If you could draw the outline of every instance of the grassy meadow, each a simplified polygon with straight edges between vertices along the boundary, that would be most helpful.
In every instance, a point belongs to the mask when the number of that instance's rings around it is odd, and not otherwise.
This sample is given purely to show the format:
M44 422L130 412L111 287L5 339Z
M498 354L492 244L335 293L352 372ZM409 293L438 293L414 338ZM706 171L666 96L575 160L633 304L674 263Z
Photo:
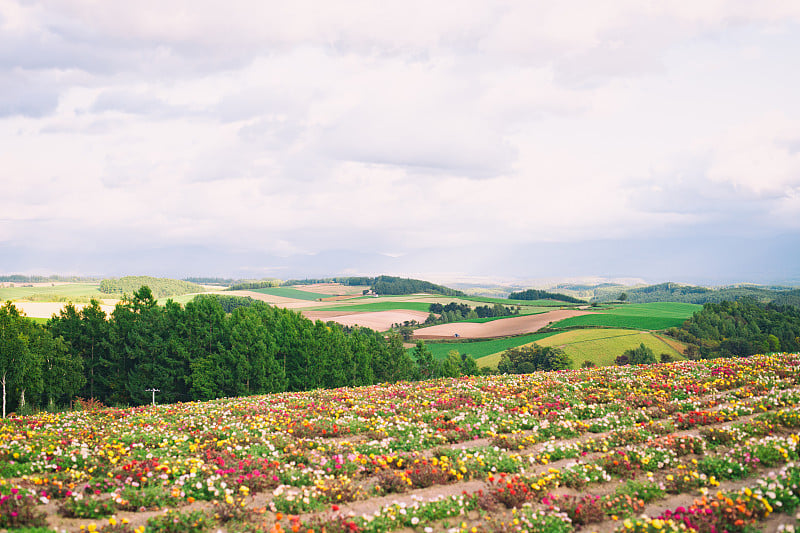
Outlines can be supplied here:
M575 330L554 334L535 341L538 345L558 347L563 350L572 359L574 368L578 368L586 361L590 361L599 366L613 365L616 358L627 350L635 348L642 344L651 349L658 358L664 352L677 359L683 359L682 354L655 335L649 332L639 332L626 329L595 329ZM502 351L481 357L477 361L479 367L487 366L495 369L501 358Z

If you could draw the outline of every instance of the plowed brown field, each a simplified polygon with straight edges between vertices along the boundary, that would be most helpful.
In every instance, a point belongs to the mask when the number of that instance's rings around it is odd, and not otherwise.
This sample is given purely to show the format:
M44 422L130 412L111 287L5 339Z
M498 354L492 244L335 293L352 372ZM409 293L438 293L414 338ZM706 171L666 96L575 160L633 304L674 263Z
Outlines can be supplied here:
M333 321L346 326L354 326L356 325L369 328L378 331L383 331L387 330L396 323L401 323L408 321L415 320L419 322L424 322L430 313L420 311L406 310L381 311L377 312L355 312L347 313L342 311L302 311L303 315L313 320L319 319L325 321Z
M571 317L589 314L583 311L563 310L557 310L539 314L500 319L483 323L459 322L426 327L414 331L414 339L429 339L452 338L457 334L460 338L488 338L509 336L536 332L540 329L552 323Z

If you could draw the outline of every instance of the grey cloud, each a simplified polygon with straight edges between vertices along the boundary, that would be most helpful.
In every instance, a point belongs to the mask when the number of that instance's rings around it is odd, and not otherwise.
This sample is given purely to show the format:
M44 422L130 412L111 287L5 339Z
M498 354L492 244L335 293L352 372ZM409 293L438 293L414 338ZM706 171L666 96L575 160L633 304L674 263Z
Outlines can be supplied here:
M120 112L140 115L171 116L185 116L188 114L184 108L176 108L154 97L149 95L127 90L104 90L96 99L89 110L93 112L116 111Z
M11 116L18 115L38 118L50 114L57 108L59 96L58 88L38 80L32 73L4 71L0 75L0 116Z
M300 137L303 131L301 125L296 122L274 120L268 119L261 119L253 123L241 127L238 132L239 138L246 142L257 144L261 146L278 147L285 147L291 144Z
M228 122L250 119L254 117L269 115L281 115L293 117L294 120L299 120L305 113L306 105L299 103L297 97L271 88L260 87L238 91L225 95L212 111L223 121Z
M767 194L755 195L748 191L743 190L728 182L715 182L707 177L708 161L704 159L698 159L677 168L670 172L657 174L646 179L629 183L629 204L631 208L650 213L679 215L683 217L687 226L713 228L723 233L742 231L761 231L769 226L769 211L784 196L780 194Z
M667 19L643 19L631 24L612 29L601 35L599 44L574 53L563 55L554 62L556 81L568 87L591 88L604 84L610 79L621 77L635 77L664 71L663 54L684 30L676 21Z
M477 118L465 120L461 116L451 124L446 123L452 117L388 116L359 111L343 118L339 123L323 131L320 140L321 150L333 159L355 161L424 170L439 171L474 178L485 178L494 177L510 171L517 156L516 150L504 141L501 135L486 125L480 124Z

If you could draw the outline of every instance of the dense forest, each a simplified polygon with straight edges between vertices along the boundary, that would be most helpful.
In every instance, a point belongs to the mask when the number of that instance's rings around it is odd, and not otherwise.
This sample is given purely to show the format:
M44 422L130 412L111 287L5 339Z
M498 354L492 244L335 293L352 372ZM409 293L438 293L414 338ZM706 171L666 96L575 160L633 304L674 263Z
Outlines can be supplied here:
M778 305L789 305L800 306L800 289L796 288L776 286L752 286L748 285L728 287L712 288L667 282L643 287L605 286L596 288L592 300L599 302L614 300L623 292L627 295L627 303L673 302L703 304L708 303L719 303L727 301L734 301L744 298L751 298L763 303L772 303Z
M517 300L553 300L574 303L587 303L586 301L563 294L557 293L553 293L542 290L532 289L528 289L520 292L513 292L509 294L508 299Z
M131 294L143 286L149 287L154 297L159 298L201 292L205 290L202 286L187 281L165 278L158 278L147 276L128 276L119 278L110 278L104 279L100 282L99 291L108 294Z
M761 353L783 351L794 352L800 350L800 309L793 306L779 306L771 303L763 304L749 297L734 302L706 303L701 311L697 312L679 328L671 328L668 333L672 336L689 344L688 355L705 358L735 356L745 356Z
M384 295L401 295L419 293L425 293L438 294L446 296L461 297L466 297L464 293L444 286L421 280L388 276L378 276L372 281L371 286L372 290L377 294Z
M5 399L12 410L65 404L75 396L95 399L110 405L142 405L152 400L147 389L156 388L159 403L276 392L367 385L436 375L439 363L429 363L425 350L419 351L424 360L416 361L406 352L399 335L384 336L366 328L344 328L334 323L314 322L293 311L267 305L263 302L233 297L201 296L183 306L170 300L161 307L148 287L143 287L119 303L108 317L95 300L80 310L69 304L44 327L22 316L9 301L0 310L0 373ZM473 360L463 364L465 371L475 368Z

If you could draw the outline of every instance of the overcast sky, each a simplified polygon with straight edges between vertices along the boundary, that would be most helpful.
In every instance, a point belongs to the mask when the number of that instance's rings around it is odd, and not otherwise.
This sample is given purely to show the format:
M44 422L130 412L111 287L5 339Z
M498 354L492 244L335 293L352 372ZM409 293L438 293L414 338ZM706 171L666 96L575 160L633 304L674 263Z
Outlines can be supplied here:
M343 274L396 273L442 279L471 275L522 279L597 276L712 283L800 281L800 1L487 1L483 2L263 1L0 1L0 272L301 277Z

